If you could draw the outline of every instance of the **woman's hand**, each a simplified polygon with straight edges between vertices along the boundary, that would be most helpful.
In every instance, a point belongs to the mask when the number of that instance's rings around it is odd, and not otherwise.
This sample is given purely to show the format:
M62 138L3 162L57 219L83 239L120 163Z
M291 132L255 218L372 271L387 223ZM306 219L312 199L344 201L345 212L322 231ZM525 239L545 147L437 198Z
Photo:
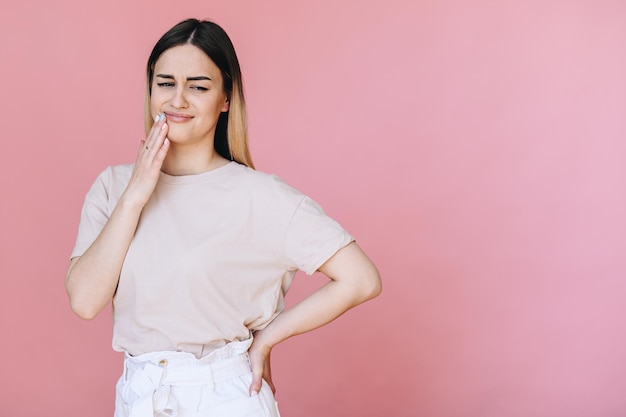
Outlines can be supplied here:
M164 159L169 147L169 142L166 138L168 128L164 118L161 114L144 141L142 139L135 166L128 185L99 235L83 255L72 259L66 277L66 286L72 309L79 317L88 320L94 318L110 302L116 291L123 263L137 226L143 208L149 199L156 186Z
M263 344L262 335L262 330L255 332L253 342L248 352L253 374L253 380L249 391L251 396L260 393L263 378L267 383L275 395L276 390L272 380L271 373L270 356L272 347Z
M122 198L129 202L136 204L142 207L146 204L155 188L158 181L161 168L169 147L169 141L166 137L168 129L164 114L160 114L155 117L155 121L146 139L140 141L140 145L137 157L133 171L127 187Z

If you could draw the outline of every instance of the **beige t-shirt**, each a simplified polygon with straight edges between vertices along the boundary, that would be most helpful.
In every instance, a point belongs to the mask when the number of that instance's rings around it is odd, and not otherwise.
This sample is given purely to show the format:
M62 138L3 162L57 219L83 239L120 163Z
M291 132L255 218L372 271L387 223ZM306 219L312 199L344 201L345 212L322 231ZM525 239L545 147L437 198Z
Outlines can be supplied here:
M156 351L184 351L202 357L231 341L246 340L250 335L250 331L264 328L284 307L284 297L298 269L311 275L337 251L352 241L352 237L335 221L327 216L313 200L285 184L278 177L253 170L235 162L198 175L172 176L162 173L155 190L141 215L138 226L124 262L117 291L113 300L114 314L113 349L135 355ZM134 165L120 165L107 168L97 178L85 198L76 245L71 256L81 256L100 233L128 182Z

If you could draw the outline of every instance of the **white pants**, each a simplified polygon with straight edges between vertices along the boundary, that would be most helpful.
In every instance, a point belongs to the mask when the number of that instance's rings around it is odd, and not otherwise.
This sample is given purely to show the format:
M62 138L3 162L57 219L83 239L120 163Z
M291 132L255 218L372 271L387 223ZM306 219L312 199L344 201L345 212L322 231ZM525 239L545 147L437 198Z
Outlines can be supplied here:
M240 342L233 342L198 360L194 355L183 352L153 352L134 357L126 354L123 374L116 385L116 400L114 417L260 417L280 417L272 391L264 380L260 394L250 397L249 390L252 380L252 373L247 354L252 339Z

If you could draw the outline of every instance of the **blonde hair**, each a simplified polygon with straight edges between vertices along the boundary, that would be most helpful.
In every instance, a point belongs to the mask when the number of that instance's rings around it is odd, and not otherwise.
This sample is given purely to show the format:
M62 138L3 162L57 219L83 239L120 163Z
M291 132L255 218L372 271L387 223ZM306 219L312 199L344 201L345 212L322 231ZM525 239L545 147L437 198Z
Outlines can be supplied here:
M230 101L229 105L227 129L227 137L228 145L232 159L249 167L254 168L248 144L248 136L247 115L242 85L234 83L232 92L229 99Z

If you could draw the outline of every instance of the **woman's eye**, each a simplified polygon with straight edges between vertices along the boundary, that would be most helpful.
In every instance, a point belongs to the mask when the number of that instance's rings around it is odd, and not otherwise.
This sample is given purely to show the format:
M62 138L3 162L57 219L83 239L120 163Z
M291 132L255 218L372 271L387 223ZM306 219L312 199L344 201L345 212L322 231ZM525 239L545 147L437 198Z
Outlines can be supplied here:
M162 87L169 87L174 86L174 84L169 82L164 82L160 83L157 83L157 86Z
M198 91L208 91L208 88L200 86L192 86L191 88Z

